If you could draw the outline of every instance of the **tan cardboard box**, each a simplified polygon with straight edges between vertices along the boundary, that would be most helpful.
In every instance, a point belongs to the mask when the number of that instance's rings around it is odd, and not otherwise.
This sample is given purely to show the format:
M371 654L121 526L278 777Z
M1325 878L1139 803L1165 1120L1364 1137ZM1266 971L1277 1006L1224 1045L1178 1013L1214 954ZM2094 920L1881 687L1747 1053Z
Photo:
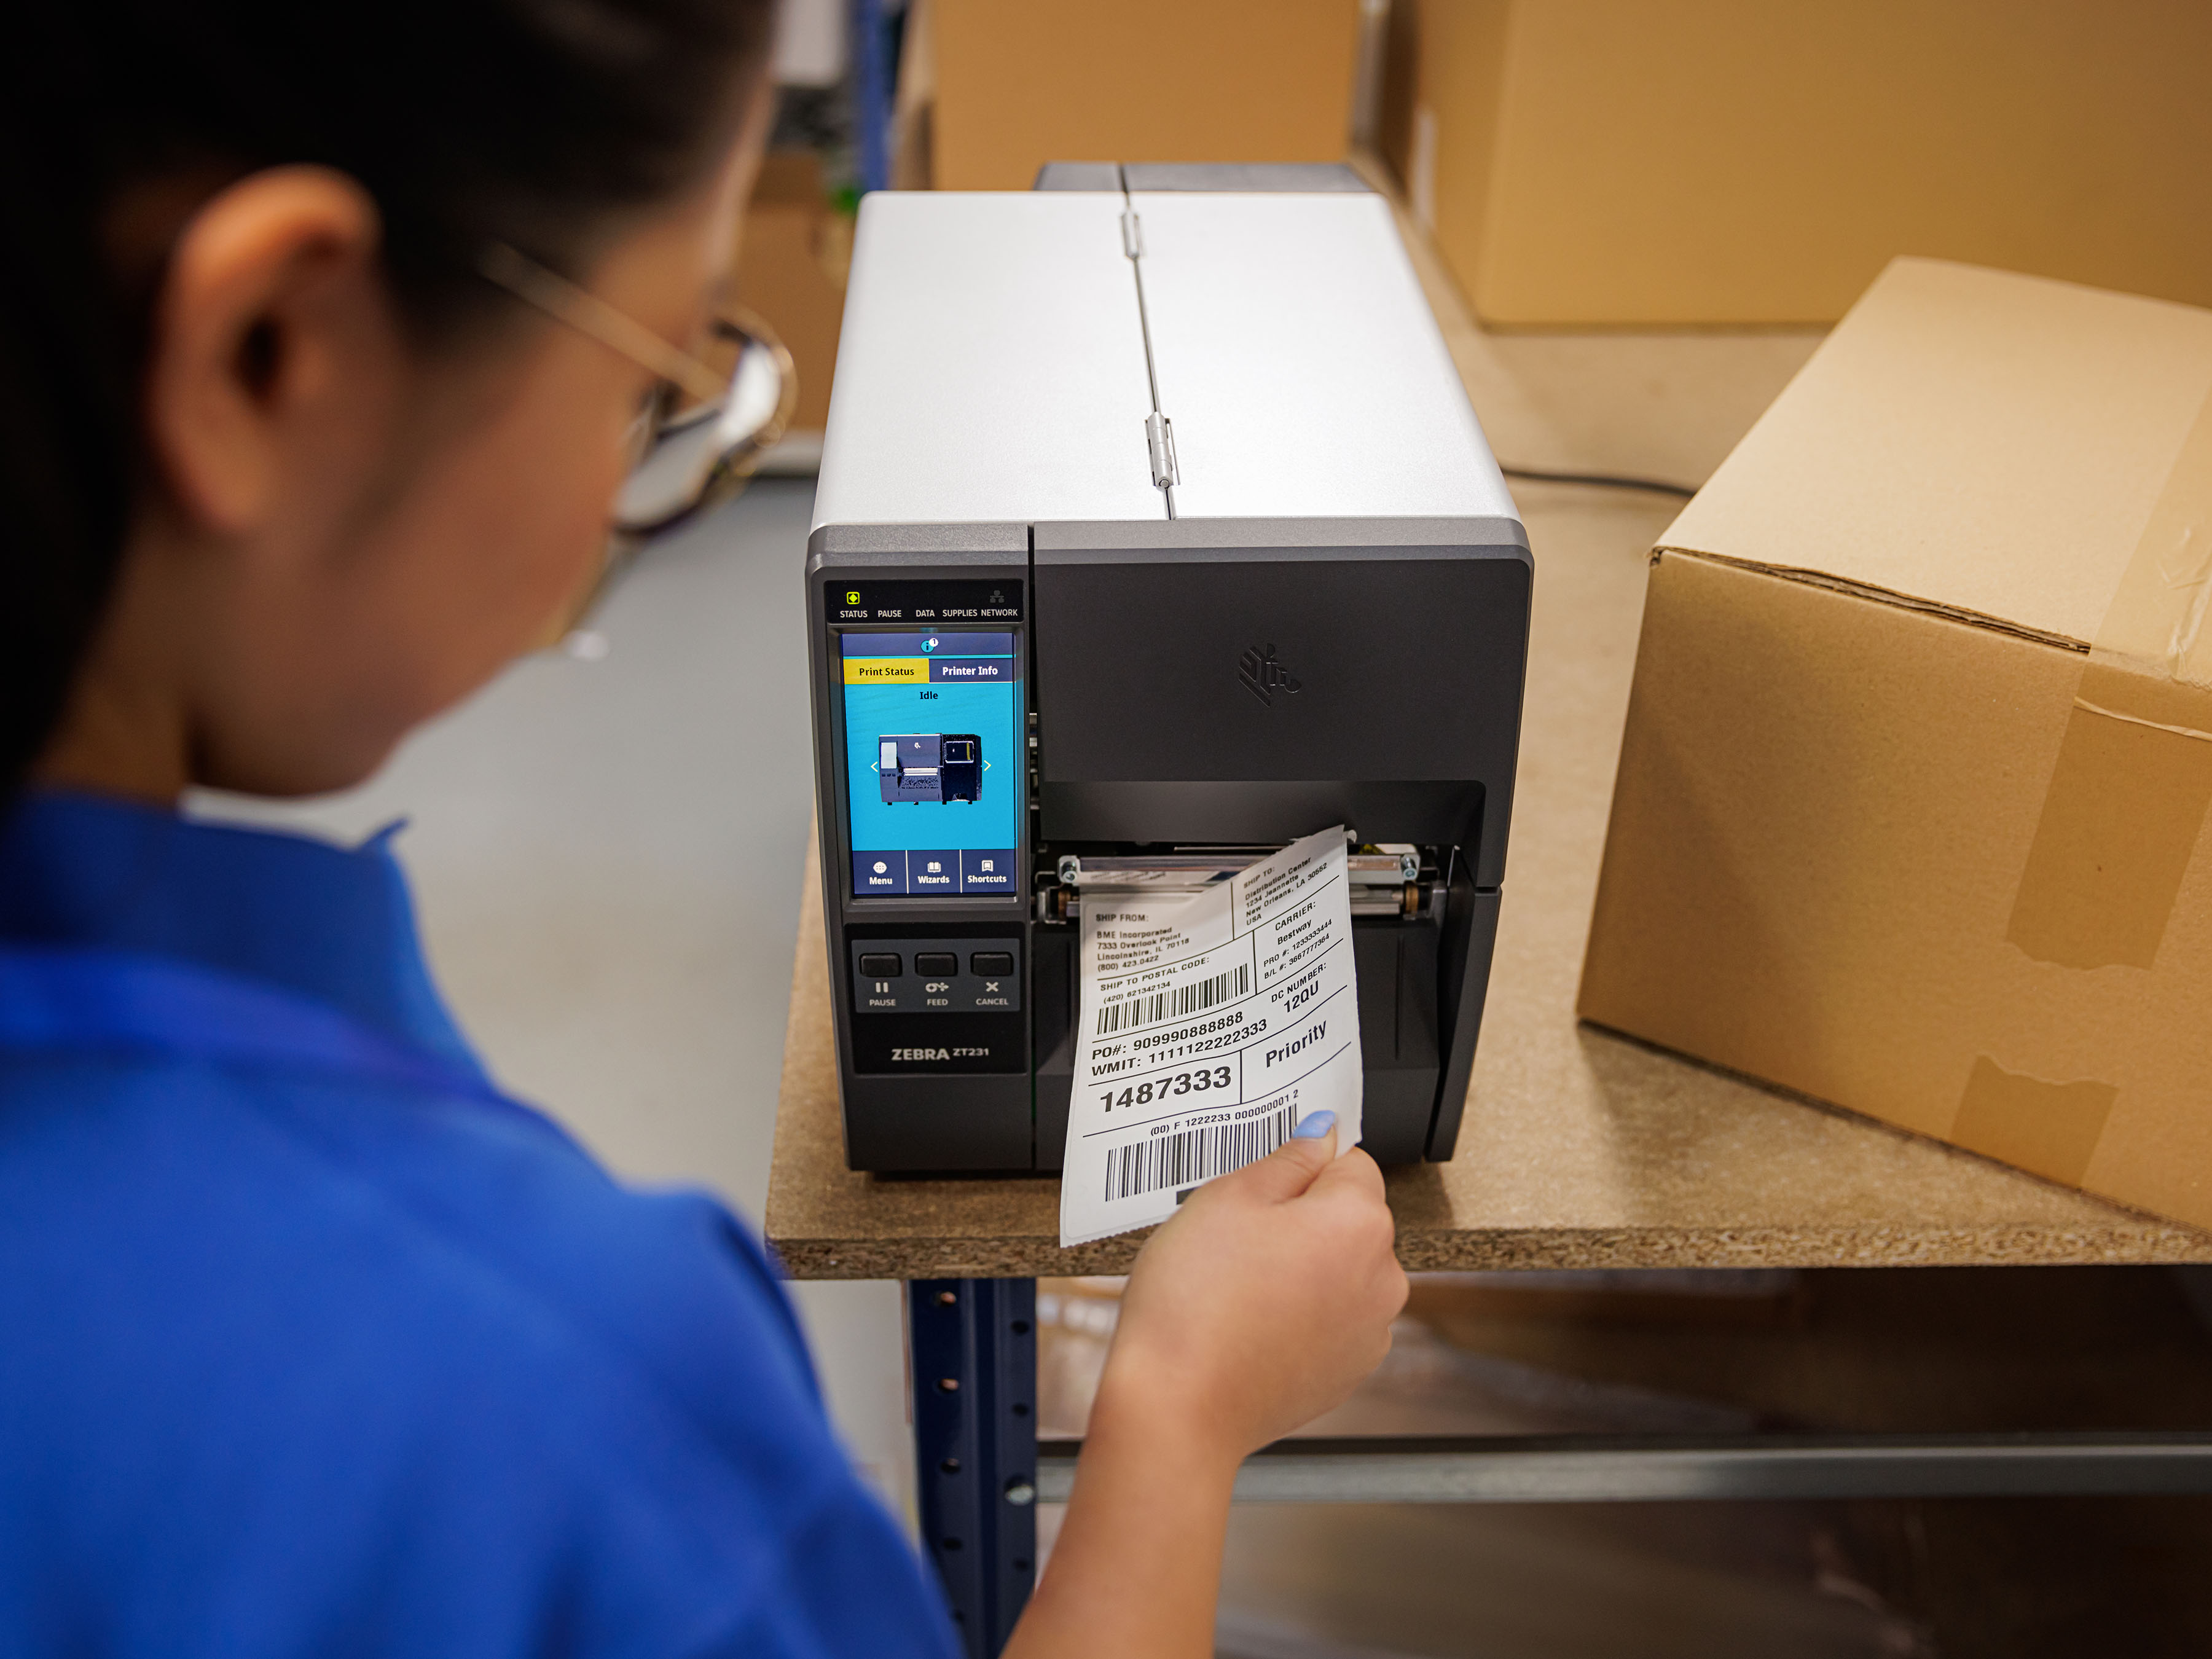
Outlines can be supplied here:
M1895 254L1960 259L2202 304L2212 303L2212 6L2195 0L1857 0L1844 5L1729 0L1396 0L1383 140L1473 309L1494 325L1785 324L1834 320Z
M826 196L819 161L811 151L774 152L766 158L739 230L739 254L732 287L737 299L761 314L791 349L799 376L799 399L791 426L794 433L819 433L824 428L842 321L844 270L849 264L851 221L838 212Z
M1887 270L1661 540L1656 551L1579 1008L1589 1021L2189 1223L2212 1226L2212 860L2203 846L2212 775L2212 312L1943 263L1902 259Z
M1026 190L1041 166L1050 161L1335 161L1347 149L1360 30L1360 0L930 0L936 102L930 134L935 188L956 190Z

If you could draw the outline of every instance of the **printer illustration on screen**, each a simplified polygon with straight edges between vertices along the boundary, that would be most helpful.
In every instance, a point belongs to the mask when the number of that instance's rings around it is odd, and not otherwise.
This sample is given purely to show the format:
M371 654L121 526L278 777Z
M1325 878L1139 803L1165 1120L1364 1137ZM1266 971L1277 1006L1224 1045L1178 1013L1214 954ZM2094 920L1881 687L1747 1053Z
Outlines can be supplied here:
M887 734L878 738L880 799L886 805L903 803L971 803L979 799L982 776L980 737L974 733Z
M824 910L848 1162L876 1171L1058 1170L1075 1066L1081 916L1119 891L1206 886L1323 827L1346 826L1366 1147L1385 1164L1452 1156L1464 1107L1503 895L1534 569L1525 533L1382 201L1343 167L1054 164L1031 193L872 192L861 204L806 566Z

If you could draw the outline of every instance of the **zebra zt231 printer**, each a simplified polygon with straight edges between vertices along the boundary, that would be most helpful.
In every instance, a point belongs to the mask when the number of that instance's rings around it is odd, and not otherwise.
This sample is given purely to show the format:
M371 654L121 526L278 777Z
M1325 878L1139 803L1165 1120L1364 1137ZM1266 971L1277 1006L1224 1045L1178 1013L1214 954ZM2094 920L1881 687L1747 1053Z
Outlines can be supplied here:
M1342 823L1353 839L1351 890L1368 1150L1384 1163L1449 1158L1460 1127L1498 917L1519 732L1533 572L1526 535L1382 201L1342 168L1054 164L1031 193L873 192L861 204L805 578L823 890L847 1159L872 1171L1057 1170L1074 1065L1081 907L1117 889L1214 882L1315 830Z

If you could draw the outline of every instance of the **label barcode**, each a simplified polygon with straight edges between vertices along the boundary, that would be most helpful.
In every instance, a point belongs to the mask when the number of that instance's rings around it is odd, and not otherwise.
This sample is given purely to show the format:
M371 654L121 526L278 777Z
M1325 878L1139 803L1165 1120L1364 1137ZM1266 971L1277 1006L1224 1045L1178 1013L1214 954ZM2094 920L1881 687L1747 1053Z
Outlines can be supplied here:
M1194 1014L1247 994L1250 988L1250 965L1246 963L1206 980L1101 1006L1095 1035L1103 1036Z
M1104 1196L1109 1202L1167 1188L1191 1185L1241 1167L1274 1151L1288 1139L1291 1126L1291 1108L1286 1106L1278 1112L1248 1122L1201 1127L1127 1145L1112 1151L1108 1156Z

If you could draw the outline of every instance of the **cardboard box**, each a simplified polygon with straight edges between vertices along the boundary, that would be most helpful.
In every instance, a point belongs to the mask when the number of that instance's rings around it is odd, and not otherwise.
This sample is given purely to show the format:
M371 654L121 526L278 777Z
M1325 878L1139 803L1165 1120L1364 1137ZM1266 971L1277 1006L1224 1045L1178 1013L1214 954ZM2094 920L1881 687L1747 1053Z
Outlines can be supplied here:
M1051 161L1339 161L1347 149L1360 31L1360 0L930 0L936 99L931 132L934 186L951 190L1027 190L1040 167Z
M1937 262L1903 259L1887 269L1657 545L1578 1008L1591 1022L2189 1223L2212 1226L2212 860L2203 847L2212 776L2212 312Z
M2212 303L2212 8L2186 0L2150 0L2117 8L2085 0L1865 0L1852 5L1782 4L1752 0L1396 0L1383 142L1474 310L1494 325L1817 324L1834 320L1894 255L1950 258L2201 304Z
M844 275L850 260L851 219L837 210L824 191L819 159L811 151L781 151L767 156L739 231L739 255L732 289L738 300L758 313L775 330L793 354L799 377L799 400L790 428L794 434L819 434L824 429L842 322Z

